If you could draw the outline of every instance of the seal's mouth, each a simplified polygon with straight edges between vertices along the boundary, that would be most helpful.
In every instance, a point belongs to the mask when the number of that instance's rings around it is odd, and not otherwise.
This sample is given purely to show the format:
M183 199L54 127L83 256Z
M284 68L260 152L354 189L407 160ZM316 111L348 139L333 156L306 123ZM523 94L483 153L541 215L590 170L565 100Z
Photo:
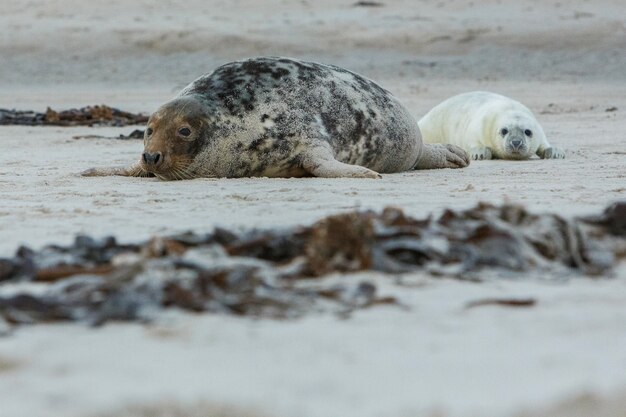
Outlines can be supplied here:
M525 159L529 157L529 149L528 142L524 139L526 138L514 136L509 138L506 142L504 149L507 155L511 159Z
M506 149L507 159L515 159L517 160L528 159L530 155L528 151L528 147L523 149Z
M192 175L191 164L191 160L186 158L182 158L163 158L163 161L158 166L142 160L141 166L144 171L162 180L166 181L191 179L196 178Z

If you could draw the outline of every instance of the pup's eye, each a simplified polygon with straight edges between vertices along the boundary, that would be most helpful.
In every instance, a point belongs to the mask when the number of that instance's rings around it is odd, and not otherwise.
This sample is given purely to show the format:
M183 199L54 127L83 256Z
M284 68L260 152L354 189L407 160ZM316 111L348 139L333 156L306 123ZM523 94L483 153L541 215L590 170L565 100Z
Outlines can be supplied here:
M189 128L185 127L180 129L179 129L178 133L182 136L187 137L191 135L191 130Z
M503 128L500 132L502 136L503 136L507 135L509 131L507 130L509 129Z
M146 130L146 134L147 136L151 136L153 132L153 129L151 128L147 128Z
M527 128L524 132L526 136L531 137L532 137L532 131L528 129Z

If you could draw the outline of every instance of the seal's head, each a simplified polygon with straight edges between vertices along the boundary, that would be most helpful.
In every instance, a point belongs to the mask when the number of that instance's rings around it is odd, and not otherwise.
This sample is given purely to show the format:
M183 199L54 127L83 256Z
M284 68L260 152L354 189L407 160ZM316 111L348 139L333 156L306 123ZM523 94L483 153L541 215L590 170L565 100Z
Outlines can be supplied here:
M494 144L494 152L499 159L515 159L520 160L529 158L536 153L540 142L538 139L543 133L540 127L534 119L521 114L516 116L507 115L506 117L499 118L498 122L493 125L496 131L492 133L495 137Z
M181 97L170 101L162 106L149 118L144 136L144 151L141 157L141 166L143 170L161 179L170 180L194 178L191 171L191 166L195 157L204 144L207 116L203 106L198 100L192 97Z

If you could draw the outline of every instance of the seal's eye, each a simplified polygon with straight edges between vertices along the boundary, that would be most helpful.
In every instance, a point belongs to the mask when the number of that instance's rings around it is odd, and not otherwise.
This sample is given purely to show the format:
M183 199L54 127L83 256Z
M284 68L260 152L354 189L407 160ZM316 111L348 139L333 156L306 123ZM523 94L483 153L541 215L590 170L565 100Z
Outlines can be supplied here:
M184 137L187 137L191 135L191 131L189 128L185 127L181 128L178 131L179 134Z
M532 131L528 129L527 128L524 132L525 135L529 137L532 137Z
M146 134L147 136L151 136L153 132L153 129L151 128L147 128L146 130Z
M500 130L500 132L502 136L506 136L508 133L509 132L508 129L504 128Z

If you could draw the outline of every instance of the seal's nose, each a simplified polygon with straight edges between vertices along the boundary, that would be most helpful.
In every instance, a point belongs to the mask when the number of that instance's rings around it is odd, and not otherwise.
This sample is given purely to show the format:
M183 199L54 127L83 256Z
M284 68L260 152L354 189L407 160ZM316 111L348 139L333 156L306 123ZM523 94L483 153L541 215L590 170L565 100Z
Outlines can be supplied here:
M515 139L511 141L511 143L515 150L519 150L522 144L522 140L519 139Z
M155 167L159 165L162 162L163 158L161 152L152 153L146 152L144 152L142 156L143 157L143 161L149 166Z

